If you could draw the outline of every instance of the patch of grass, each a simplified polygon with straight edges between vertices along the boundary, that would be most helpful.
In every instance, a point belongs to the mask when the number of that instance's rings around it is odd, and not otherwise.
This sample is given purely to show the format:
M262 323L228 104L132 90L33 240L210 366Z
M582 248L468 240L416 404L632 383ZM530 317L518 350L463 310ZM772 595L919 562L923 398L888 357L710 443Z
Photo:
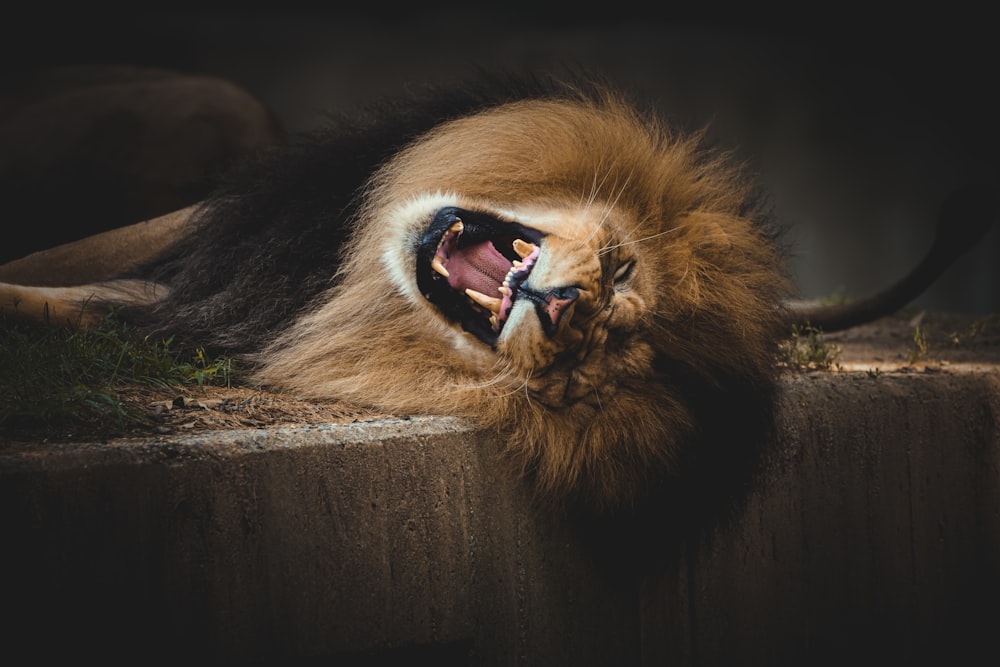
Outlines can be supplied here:
M799 370L828 370L834 367L841 350L839 346L824 341L823 333L820 329L809 326L804 326L795 325L789 339L780 343L779 348L779 363L787 367Z
M917 324L914 329L912 336L912 344L908 356L908 363L911 365L927 355L930 349L930 343L927 337L926 330Z
M171 350L172 340L156 341L144 339L111 311L100 327L68 329L26 323L15 318L0 320L0 428L59 427L100 424L106 428L110 423L120 429L145 420L145 416L127 408L118 396L124 386L139 384L169 386L219 384L229 385L234 379L233 363L227 358L211 358L200 348L189 354Z
M979 318L973 321L963 330L958 330L950 332L947 336L947 342L954 346L958 346L987 332L1000 321L1000 313Z
M948 351L960 348L971 350L975 346L981 346L986 349L996 345L997 335L1000 331L1000 313L993 313L970 320L959 317L944 317L934 320L926 321L919 315L911 320L912 331L910 335L910 342L907 354L907 363L912 366L938 354L947 355Z

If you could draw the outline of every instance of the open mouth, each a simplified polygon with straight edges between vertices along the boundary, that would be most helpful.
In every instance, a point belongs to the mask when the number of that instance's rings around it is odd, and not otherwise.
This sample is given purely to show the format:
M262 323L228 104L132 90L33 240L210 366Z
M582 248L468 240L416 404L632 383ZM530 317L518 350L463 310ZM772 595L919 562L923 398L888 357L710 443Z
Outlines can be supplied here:
M486 214L451 207L438 210L422 237L417 253L416 280L421 293L446 316L490 346L494 346L525 281L538 258L542 232L515 223L502 221Z

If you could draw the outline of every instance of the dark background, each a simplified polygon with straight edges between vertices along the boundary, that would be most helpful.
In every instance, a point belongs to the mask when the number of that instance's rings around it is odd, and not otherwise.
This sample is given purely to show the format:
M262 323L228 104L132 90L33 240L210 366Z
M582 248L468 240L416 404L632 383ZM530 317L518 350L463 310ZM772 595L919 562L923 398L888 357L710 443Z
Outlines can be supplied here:
M326 111L349 109L415 83L473 75L479 66L520 69L582 64L655 101L679 125L690 128L710 124L712 138L748 163L772 192L790 251L793 272L804 297L822 297L838 291L859 297L891 282L922 257L931 241L937 208L949 191L974 181L997 185L997 31L986 10L972 11L955 4L894 12L876 5L812 5L803 16L753 6L738 13L664 5L650 11L612 2L590 14L512 3L490 11L445 3L397 7L376 4L346 11L286 3L268 10L214 4L159 12L91 9L41 11L19 8L2 20L2 74L52 65L106 63L152 66L229 78L262 101L291 133L321 125ZM1000 228L996 228L917 302L926 308L978 314L1000 310Z

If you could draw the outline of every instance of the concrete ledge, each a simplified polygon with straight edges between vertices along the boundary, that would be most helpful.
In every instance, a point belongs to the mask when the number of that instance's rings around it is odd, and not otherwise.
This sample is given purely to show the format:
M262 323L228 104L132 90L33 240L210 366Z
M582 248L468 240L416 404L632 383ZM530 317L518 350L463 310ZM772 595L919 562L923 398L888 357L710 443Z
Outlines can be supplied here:
M593 550L596 534L577 522L533 506L527 490L504 475L495 434L477 432L450 418L383 421L104 443L0 445L0 523L5 607L15 614L2 626L5 650L52 658L199 659L258 662L340 658L342 664L410 664L416 656L442 664L668 664L672 665L898 663L973 656L972 649L993 648L989 639L1000 617L993 603L1000 591L1000 373L820 373L791 376L783 382L775 438L766 451L763 471L733 524L710 527L680 543L637 559L632 541ZM651 534L664 529L652 515L637 528Z
M1000 592L1000 374L919 373L869 377L865 374L814 374L795 377L784 383L776 439L766 454L765 468L737 521L688 545L676 569L666 568L643 583L642 624L650 629L643 644L643 664L776 665L996 664L999 653L993 638L1000 617L995 600Z

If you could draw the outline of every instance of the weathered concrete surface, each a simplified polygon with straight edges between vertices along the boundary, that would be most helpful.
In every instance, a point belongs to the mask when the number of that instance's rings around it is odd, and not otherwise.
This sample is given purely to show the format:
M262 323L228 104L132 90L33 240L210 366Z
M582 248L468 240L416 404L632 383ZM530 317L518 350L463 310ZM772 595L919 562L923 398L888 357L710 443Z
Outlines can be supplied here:
M45 655L217 656L242 660L339 654L384 655L385 648L423 646L436 657L474 653L485 660L516 661L519 655L548 664L553 657L579 663L637 651L631 637L614 636L618 630L636 628L634 592L616 590L594 577L585 557L565 534L565 527L533 512L524 493L497 469L495 438L472 432L449 420L414 420L281 430L220 433L174 440L29 447L5 450L0 460L0 534L4 535L5 607L18 610L13 624L5 627L5 643Z
M996 372L979 374L918 373L871 377L864 373L799 375L784 385L777 436L766 456L765 466L741 513L731 526L710 532L688 547L675 569L666 568L643 583L643 664L758 665L923 664L995 664L1000 657L992 639L1000 617L995 601L1000 584L1000 378Z
M987 665L999 658L989 639L1000 618L993 602L1000 590L1000 374L979 372L797 374L784 381L775 435L754 488L730 524L710 527L676 542L653 513L642 517L632 538L534 507L526 489L507 475L495 455L499 441L452 420L412 419L76 445L0 445L0 525L4 607L14 616L2 625L5 653L31 651L36 657L161 658L289 663L297 659L340 658L339 664L410 664L416 656L441 664L613 665L913 664L943 657L956 664L988 647Z

